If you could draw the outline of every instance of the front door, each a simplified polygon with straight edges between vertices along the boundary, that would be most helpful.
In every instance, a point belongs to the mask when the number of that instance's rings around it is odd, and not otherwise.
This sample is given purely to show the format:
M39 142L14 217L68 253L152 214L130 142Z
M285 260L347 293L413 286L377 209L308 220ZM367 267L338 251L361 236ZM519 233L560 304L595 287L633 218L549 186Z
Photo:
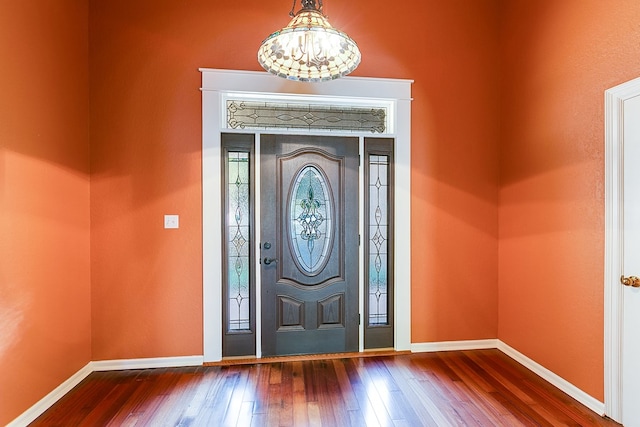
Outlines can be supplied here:
M263 356L344 352L358 351L358 327L359 323L358 302L359 237L358 230L358 138L281 135L262 135L260 143L261 151L261 220L260 254L262 301L262 352Z
M623 217L623 274L629 275L622 279L625 285L622 296L623 302L622 369L622 421L625 427L640 427L640 405L638 405L640 393L640 278L640 243L640 95L624 101L624 134L622 139L624 146L624 164L623 197L624 210Z

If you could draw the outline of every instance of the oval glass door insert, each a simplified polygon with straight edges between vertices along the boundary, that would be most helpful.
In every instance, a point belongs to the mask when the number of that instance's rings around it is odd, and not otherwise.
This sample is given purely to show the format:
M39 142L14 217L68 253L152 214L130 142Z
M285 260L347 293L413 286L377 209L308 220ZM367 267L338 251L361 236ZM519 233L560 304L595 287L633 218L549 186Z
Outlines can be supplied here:
M315 275L321 271L326 263L330 250L332 235L333 208L331 195L324 174L314 165L307 165L299 171L294 181L289 206L289 227L290 244L295 254L294 258L300 270L307 275Z

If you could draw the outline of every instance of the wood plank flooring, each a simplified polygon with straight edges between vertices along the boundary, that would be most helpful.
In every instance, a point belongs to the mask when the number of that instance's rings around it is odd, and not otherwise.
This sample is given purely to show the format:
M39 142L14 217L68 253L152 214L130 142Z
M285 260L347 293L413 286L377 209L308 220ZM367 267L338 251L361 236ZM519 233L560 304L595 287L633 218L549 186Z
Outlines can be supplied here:
M594 413L497 350L478 350L386 356L287 361L271 361L267 363L108 372L94 372L34 422L32 426L337 426L609 426L620 425Z

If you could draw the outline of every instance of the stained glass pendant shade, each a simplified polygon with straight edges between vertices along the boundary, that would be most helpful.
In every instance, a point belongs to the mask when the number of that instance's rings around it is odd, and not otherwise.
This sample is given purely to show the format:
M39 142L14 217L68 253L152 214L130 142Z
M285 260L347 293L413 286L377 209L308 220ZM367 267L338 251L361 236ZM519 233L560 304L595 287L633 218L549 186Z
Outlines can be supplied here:
M280 77L295 81L316 82L332 80L349 74L359 65L361 57L360 52L355 42L346 34L333 28L322 11L323 5L321 0L316 8L316 0L301 0L302 8L294 15L295 0L291 12L292 19L286 27L273 33L264 40L258 51L258 60L265 70Z

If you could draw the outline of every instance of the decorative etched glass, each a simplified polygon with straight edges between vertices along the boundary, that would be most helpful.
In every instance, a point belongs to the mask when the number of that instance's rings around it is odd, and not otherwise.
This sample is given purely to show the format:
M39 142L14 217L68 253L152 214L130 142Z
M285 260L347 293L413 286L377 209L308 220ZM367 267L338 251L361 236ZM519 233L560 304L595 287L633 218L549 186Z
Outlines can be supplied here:
M334 106L306 104L227 100L227 127L234 129L295 129L331 131L345 131L383 133L387 131L387 122L388 118L387 109L383 107L370 107Z
M228 305L229 312L228 325L228 331L238 331L250 329L250 306L249 245L250 235L249 231L250 205L249 182L249 152L229 152L227 168L228 172L228 180L227 233L227 283L229 300Z
M299 171L294 181L293 188L291 192L289 208L290 217L289 222L289 234L296 261L302 272L308 275L313 275L319 273L326 263L332 236L333 209L332 202L327 182L322 172L315 165L307 165Z
M368 292L369 296L369 325L388 325L388 255L389 251L388 232L389 227L388 208L389 184L388 180L389 162L389 156L371 155L369 159L369 240L369 260L368 264L369 274Z

